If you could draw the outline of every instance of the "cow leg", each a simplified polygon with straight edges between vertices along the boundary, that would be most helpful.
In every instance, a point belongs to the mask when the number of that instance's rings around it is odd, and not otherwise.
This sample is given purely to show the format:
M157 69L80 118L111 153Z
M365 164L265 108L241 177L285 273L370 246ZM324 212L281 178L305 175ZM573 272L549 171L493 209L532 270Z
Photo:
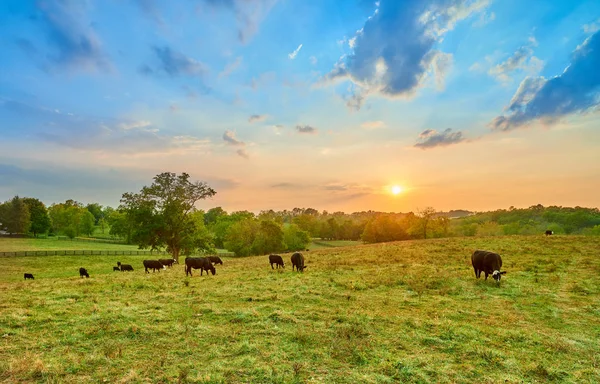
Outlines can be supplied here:
M485 272L485 279L486 281L488 277L488 273L486 270Z
M273 264L274 263L270 263L270 264L272 268L273 269L274 269Z

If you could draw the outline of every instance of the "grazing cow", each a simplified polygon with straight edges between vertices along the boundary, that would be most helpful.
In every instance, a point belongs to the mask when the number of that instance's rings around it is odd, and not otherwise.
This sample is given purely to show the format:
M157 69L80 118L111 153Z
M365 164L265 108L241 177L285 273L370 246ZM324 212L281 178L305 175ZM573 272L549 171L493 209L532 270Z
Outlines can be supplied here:
M280 255L273 254L269 255L269 262L273 270L274 269L273 264L275 264L277 265L277 269L279 269L280 265L283 269L284 267L284 262L281 256Z
M553 231L551 230L546 230L545 233L546 236L553 235Z
M146 273L149 273L148 269L152 269L154 273L157 269L159 273L161 269L165 269L164 265L159 261L157 260L144 260L143 263L145 270Z
M125 264L121 264L120 267L122 272L127 271L134 271L133 267L131 265Z
M86 269L82 267L79 270L80 277L83 278L85 276L87 278L89 278L89 275Z
M29 273L24 273L24 278L25 280L30 279L34 280L34 278L33 274Z
M167 267L172 267L172 266L175 261L176 260L172 258L170 259L159 259L158 261L163 265Z
M506 271L500 271L502 265L502 261L501 256L497 254L492 252L480 250L476 250L472 256L472 263L476 277L478 279L483 271L485 274L486 281L490 273L494 279L498 284L500 281L501 275L506 274Z
M203 271L207 271L207 276L209 271L214 275L216 274L216 270L211 262L208 258L198 257L200 258L188 257L185 260L185 267L186 277L188 274L192 277L192 269L201 269L201 276L203 275Z
M296 252L291 256L291 260L293 267L293 271L295 267L297 271L303 272L305 268L307 268L304 264L304 258L302 254L298 252Z
M207 257L213 264L214 265L218 264L223 265L223 263L221 259L217 256L209 256Z
M113 271L120 271L120 267L118 266L113 266Z

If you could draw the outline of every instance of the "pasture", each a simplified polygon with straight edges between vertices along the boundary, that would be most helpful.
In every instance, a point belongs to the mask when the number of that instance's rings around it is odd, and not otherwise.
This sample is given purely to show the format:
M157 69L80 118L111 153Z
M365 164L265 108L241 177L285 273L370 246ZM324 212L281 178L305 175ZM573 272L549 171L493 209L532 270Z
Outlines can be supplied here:
M73 240L50 238L0 238L0 252L30 251L41 250L112 250L136 250L139 248L135 245L121 244L115 243Z
M267 256L225 259L215 275L185 277L183 264L159 273L144 274L141 256L30 257L3 258L0 270L0 382L94 382L299 383L441 383L600 382L600 245L594 237L560 236L523 237L459 238L366 245L304 252L308 269L303 273L292 273L287 253L285 271L270 270ZM498 287L493 281L475 280L469 257L475 248L500 252L507 273ZM117 261L134 265L134 273L111 272ZM79 266L86 267L91 277L83 280L77 275ZM35 280L23 281L23 272L33 272Z

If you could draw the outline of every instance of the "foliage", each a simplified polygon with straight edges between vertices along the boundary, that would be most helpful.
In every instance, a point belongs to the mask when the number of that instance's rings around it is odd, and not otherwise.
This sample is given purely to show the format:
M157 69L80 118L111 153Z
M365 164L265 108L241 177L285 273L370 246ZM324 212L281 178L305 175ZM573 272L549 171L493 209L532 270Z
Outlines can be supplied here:
M104 212L101 205L97 203L91 203L86 206L86 209L93 215L94 219L94 223L95 225L99 225L100 220L104 217Z
M225 246L228 250L233 252L238 256L258 255L279 252L285 250L284 235L281 225L273 221L263 220L248 217L232 224L227 232L225 239Z
M24 198L24 201L28 208L30 217L31 224L29 230L35 236L42 234L47 233L51 226L51 223L47 208L46 207L43 202L35 198Z
M196 210L195 203L203 199L214 196L216 192L204 182L191 182L189 174L183 173L178 176L174 173L165 172L154 177L154 181L150 187L144 186L139 193L124 193L121 202L120 210L125 213L132 230L131 240L143 248L157 249L164 246L177 261L181 252L192 252L196 244L203 244L203 242L197 242L196 232L199 224L193 215Z
M14 198L0 205L0 229L12 234L27 234L31 225L29 209L24 199L16 196Z
M284 242L288 251L298 251L306 249L308 245L311 241L309 233L305 231L301 230L299 226L295 224L291 224L284 227Z
M51 219L53 232L57 234L65 235L71 238L84 234L87 235L92 235L94 228L94 217L83 205L73 200L68 200L64 203L54 204L49 208L49 215Z

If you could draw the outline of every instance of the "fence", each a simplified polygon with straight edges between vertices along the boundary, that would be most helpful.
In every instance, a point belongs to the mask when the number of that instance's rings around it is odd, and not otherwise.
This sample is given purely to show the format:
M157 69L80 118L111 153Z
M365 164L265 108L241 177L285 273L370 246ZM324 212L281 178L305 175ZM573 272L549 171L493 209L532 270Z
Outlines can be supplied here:
M92 256L125 255L129 255L133 256L140 255L148 255L153 256L170 255L164 251L125 250L51 250L46 250L44 251L24 251L4 252L0 252L0 257L12 257L35 256L74 256L87 255ZM236 254L229 252L224 253L218 253L217 256L233 257Z

